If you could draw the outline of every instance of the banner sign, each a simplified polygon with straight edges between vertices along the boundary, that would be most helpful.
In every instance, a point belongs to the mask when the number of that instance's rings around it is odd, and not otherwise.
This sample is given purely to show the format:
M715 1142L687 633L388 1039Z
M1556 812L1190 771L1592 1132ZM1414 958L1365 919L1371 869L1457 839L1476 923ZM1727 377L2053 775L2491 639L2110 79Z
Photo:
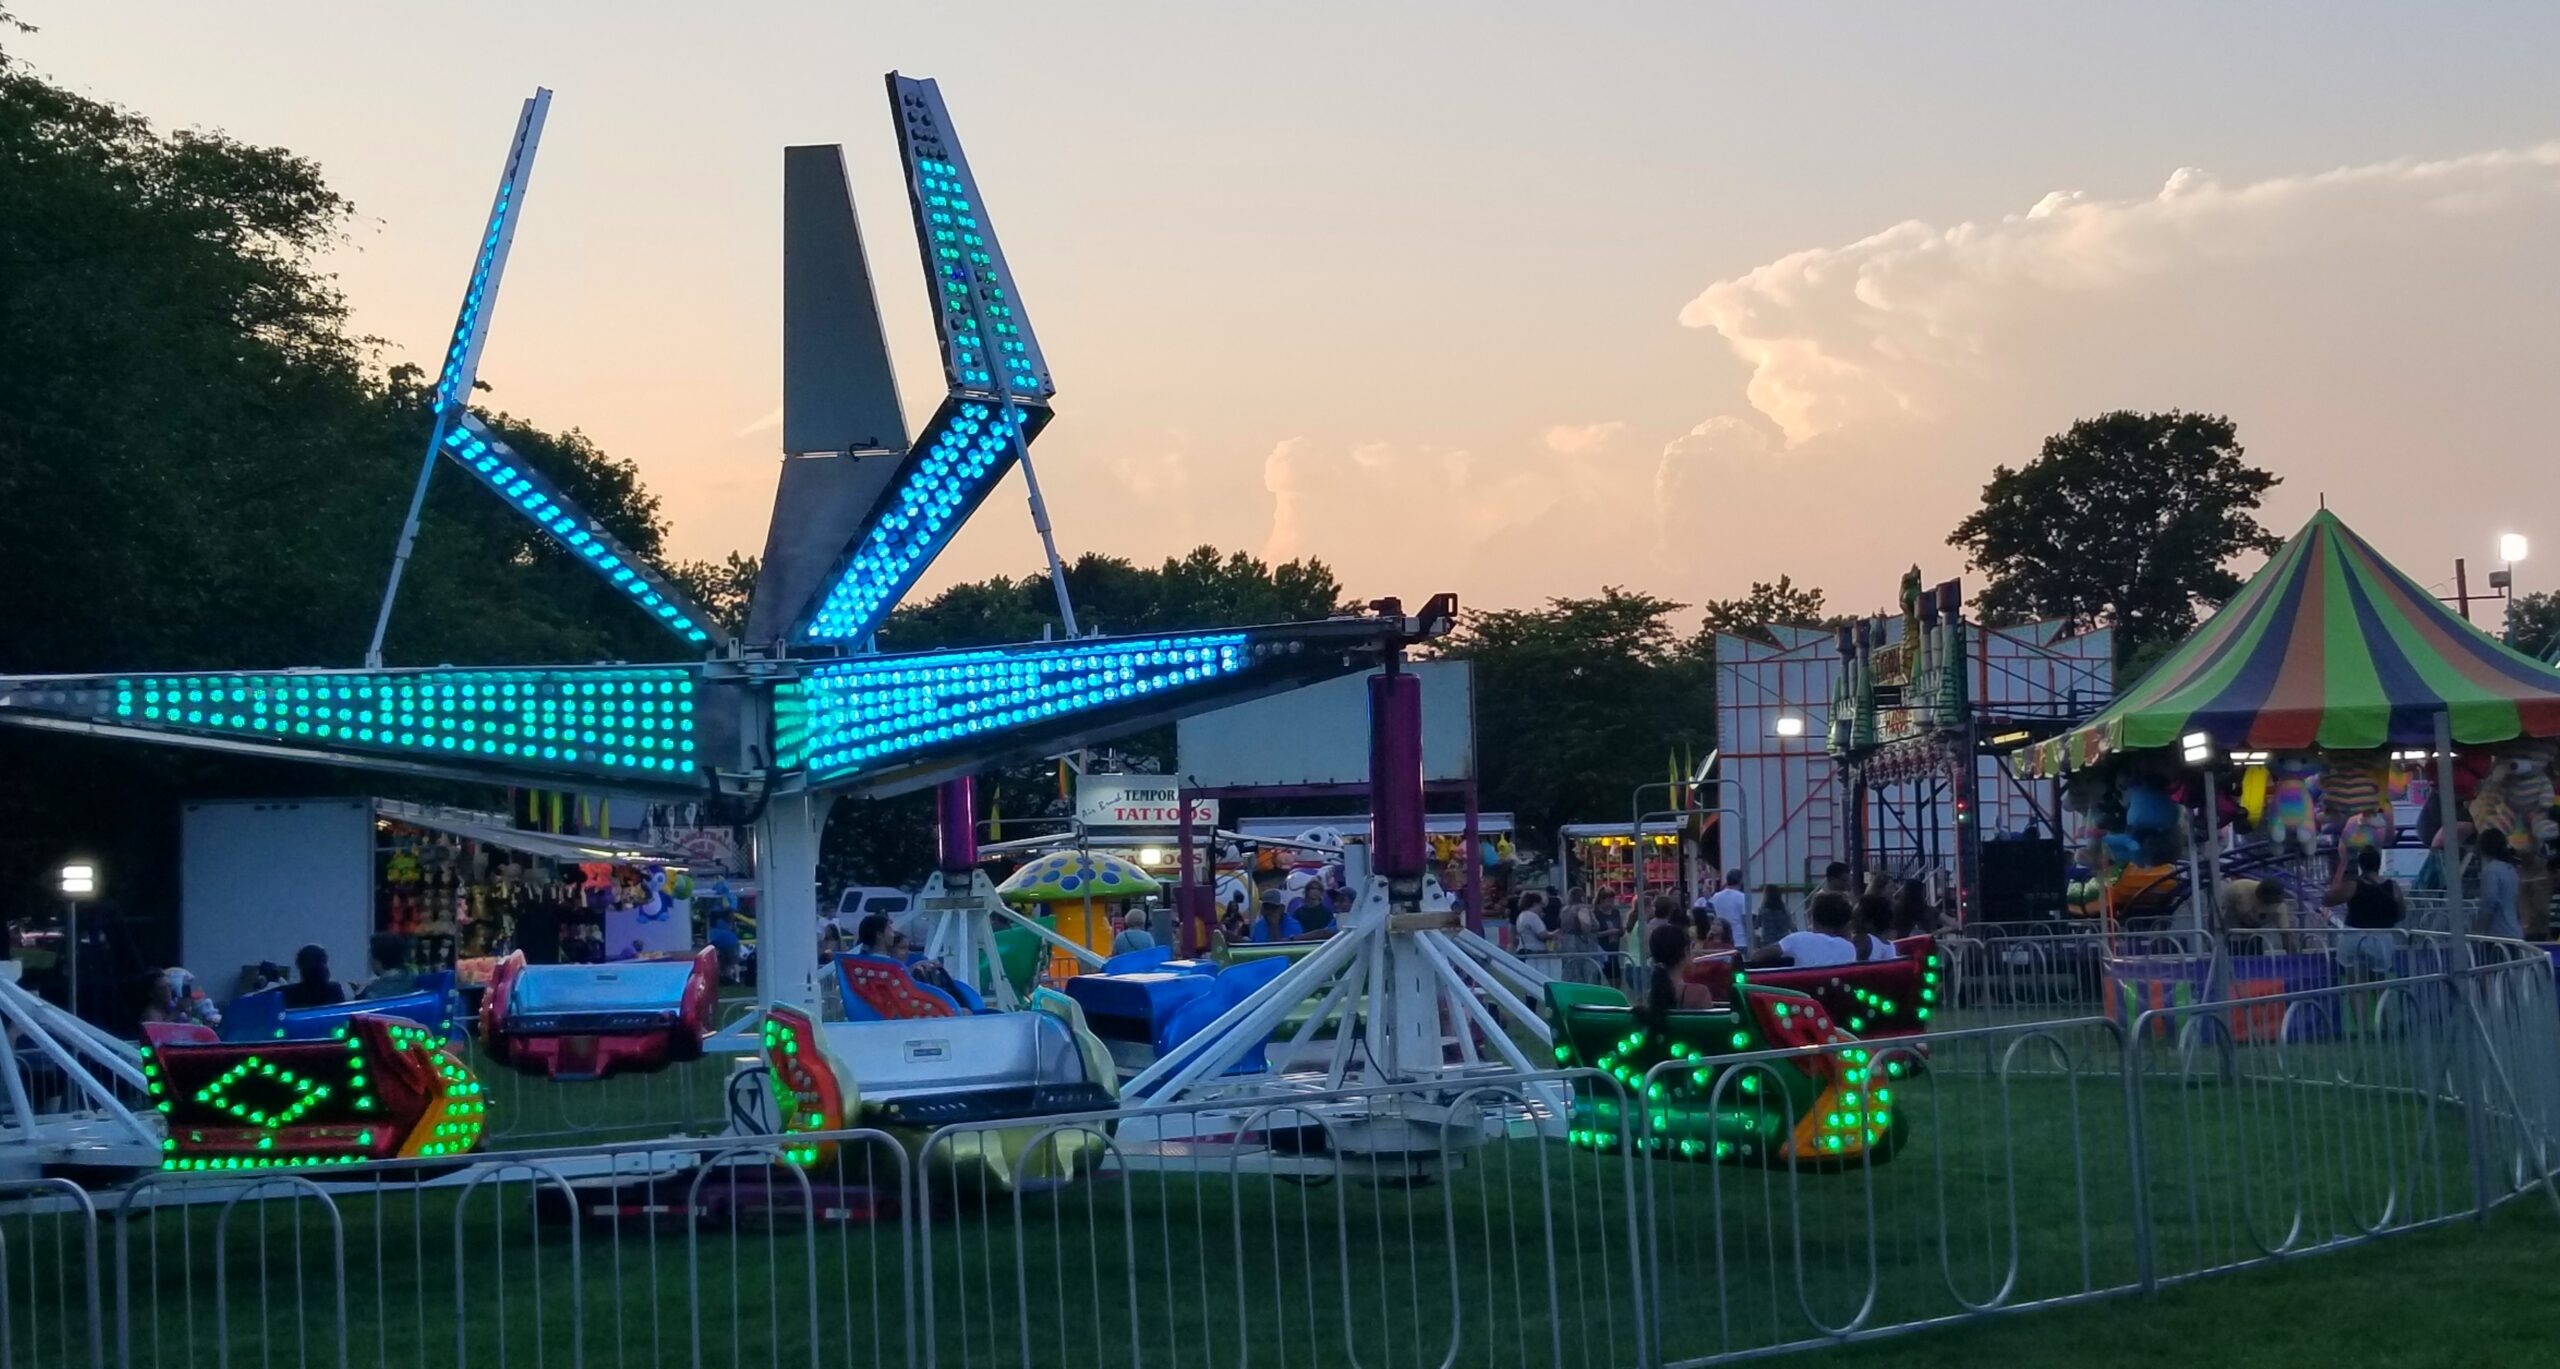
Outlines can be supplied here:
M1178 781L1167 775L1079 775L1076 787L1076 816L1086 828L1175 828L1180 822ZM1215 799L1195 799L1191 807L1194 827L1205 830L1216 827L1220 807Z

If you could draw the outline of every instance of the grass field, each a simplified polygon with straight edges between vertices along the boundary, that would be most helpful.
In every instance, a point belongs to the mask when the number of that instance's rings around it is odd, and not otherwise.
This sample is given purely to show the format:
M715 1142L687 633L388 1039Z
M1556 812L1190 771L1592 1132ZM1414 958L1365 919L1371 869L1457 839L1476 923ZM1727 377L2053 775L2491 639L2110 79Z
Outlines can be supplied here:
M1195 1172L1114 1174L1057 1191L984 1201L927 1186L931 1212L871 1223L733 1217L697 1228L638 1217L578 1229L536 1222L532 1175L503 1174L472 1193L382 1185L245 1203L226 1218L208 1206L152 1212L124 1229L125 1306L107 1310L139 1366L232 1364L334 1364L342 1321L352 1364L692 1364L779 1364L904 1365L930 1345L938 1365L1244 1364L1393 1366L1634 1363L1647 1322L1659 1323L1665 1360L1818 1341L1835 1331L1955 1318L1977 1308L2095 1297L2136 1284L2136 1199L2147 1205L2163 1280L2457 1212L2470 1199L2458 1114L2397 1092L2324 1087L2266 1077L2167 1079L2142 1090L2143 1179L2135 1184L2124 1087L2103 1058L2075 1055L2085 1074L2030 1073L2045 1045L1998 1041L1969 1059L1955 1046L1902 1092L1913 1136L1891 1163L1831 1175L1626 1161L1532 1139L1488 1142L1426 1186L1319 1185ZM1846 1353L1883 1362L1976 1337L2077 1352L2040 1328L2322 1278L2330 1258L2144 1301L2064 1310ZM74 1263L32 1225L5 1239L16 1363L67 1363L57 1292ZM2296 1076L2373 1075L2397 1057L2381 1043L2294 1057ZM888 1154L848 1155L814 1176L847 1190L900 1191ZM2223 1328L2201 1313L2189 1333L2260 1343L2266 1322ZM2399 1242L2338 1259L2392 1261Z

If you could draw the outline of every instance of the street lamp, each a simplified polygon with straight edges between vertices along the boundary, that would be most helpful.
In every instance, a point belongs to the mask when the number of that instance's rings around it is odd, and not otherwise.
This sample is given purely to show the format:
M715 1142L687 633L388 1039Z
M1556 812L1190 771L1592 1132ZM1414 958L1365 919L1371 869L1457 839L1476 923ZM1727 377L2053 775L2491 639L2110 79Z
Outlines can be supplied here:
M2504 581L2500 586L2505 592L2505 620L2504 639L2509 646L2515 645L2515 590L2513 580L2514 565L2527 559L2529 547L2527 539L2522 534L2509 533L2500 535L2498 547L2501 560L2505 563L2505 568L2496 579Z
M73 1018L79 1015L79 940L77 912L80 903L96 896L99 882L96 864L85 861L71 861L59 868L58 889L66 904L65 931L67 979L67 1007Z

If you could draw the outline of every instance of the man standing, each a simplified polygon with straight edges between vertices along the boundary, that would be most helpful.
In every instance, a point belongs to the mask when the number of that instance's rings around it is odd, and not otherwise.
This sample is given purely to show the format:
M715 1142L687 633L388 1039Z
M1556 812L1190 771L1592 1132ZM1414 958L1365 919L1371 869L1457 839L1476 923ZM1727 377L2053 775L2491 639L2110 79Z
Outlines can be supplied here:
M1743 882L1743 872L1738 868L1725 871L1720 886L1710 897L1709 901L1713 914L1726 925L1735 947L1746 950L1751 946L1747 917L1748 901Z

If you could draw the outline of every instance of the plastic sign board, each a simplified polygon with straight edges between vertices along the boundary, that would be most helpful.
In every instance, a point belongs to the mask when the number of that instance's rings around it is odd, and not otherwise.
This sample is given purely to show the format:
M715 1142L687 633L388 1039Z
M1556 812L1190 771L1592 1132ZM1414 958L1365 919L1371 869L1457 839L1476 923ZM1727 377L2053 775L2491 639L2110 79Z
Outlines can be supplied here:
M1174 828L1181 823L1179 781L1167 775L1079 775L1076 788L1076 817L1085 828ZM1200 829L1215 828L1220 807L1214 799L1198 799L1192 803L1192 823Z

